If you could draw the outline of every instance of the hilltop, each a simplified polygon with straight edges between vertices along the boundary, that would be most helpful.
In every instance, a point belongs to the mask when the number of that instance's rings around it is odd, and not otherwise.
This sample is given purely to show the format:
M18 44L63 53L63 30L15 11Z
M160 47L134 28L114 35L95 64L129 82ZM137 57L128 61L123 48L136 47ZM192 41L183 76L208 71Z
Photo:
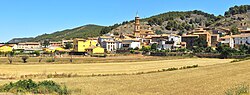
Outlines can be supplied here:
M156 31L156 34L169 33L178 33L180 34L188 31L192 31L194 28L201 27L206 27L217 28L219 27L230 28L234 26L239 27L241 27L242 23L243 23L249 27L250 23L250 5L243 5L239 6L236 6L229 8L229 10L225 12L224 16L221 15L217 16L201 11L197 10L191 11L184 11L186 12L178 11L168 12L146 18L142 18L141 21L141 27L146 29L147 28L152 28L152 30ZM108 33L120 34L124 34L133 33L134 26L133 24L134 20L130 20L132 21L125 21L121 23L115 24L111 26L88 25L78 27L73 29L69 29L62 31L58 31L50 34L46 34L40 35L34 38L23 38L13 39L9 42L17 41L19 42L30 41L40 41L45 40L58 41L62 39L80 38L95 37Z

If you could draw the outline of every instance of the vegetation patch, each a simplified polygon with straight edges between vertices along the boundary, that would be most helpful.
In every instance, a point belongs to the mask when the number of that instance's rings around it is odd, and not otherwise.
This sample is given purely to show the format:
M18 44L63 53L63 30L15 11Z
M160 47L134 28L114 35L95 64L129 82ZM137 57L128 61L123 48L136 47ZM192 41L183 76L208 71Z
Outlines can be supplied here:
M198 65L193 65L191 66L185 66L178 68L173 67L171 68L163 69L155 71L140 72L128 74L128 73L114 74L96 74L88 75L85 77L89 77L102 76L114 76L129 75L140 75L145 74L156 73L161 72L172 71L185 69L194 68L198 67Z
M248 58L236 59L230 62L232 63L239 62L243 61L250 60L250 57L246 57Z
M235 87L228 89L225 93L225 95L248 95L249 93L249 85L245 83L241 83L243 84L236 85Z
M16 94L30 94L28 93L35 94L54 94L65 95L69 94L66 85L62 86L58 84L53 81L49 80L42 81L37 83L30 79L28 80L20 80L16 82L15 83L11 82L8 84L6 84L0 87L0 91L3 92L8 92Z

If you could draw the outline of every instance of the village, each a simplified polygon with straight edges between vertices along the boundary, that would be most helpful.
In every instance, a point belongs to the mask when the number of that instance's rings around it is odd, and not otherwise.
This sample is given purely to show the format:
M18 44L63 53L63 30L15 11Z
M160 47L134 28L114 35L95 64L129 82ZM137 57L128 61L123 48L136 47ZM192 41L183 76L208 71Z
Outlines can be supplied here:
M183 0L78 0L0 0L0 7L1 12L0 19L0 95L250 95L250 4L250 0L211 0L207 1Z
M157 35L151 28L150 26L142 27L140 23L140 17L136 16L134 21L134 29L133 34L123 34L115 35L111 33L106 34L98 37L85 39L81 38L73 38L69 40L63 40L55 42L51 41L43 42L34 42L12 43L4 43L0 44L0 52L6 57L8 53L14 52L17 54L21 53L26 54L37 54L36 56L45 53L49 54L53 53L57 54L63 52L72 55L98 55L122 53L126 53L127 52L131 54L131 50L146 50L149 48L153 48L158 51L163 50L167 50L172 52L184 49L188 49L192 50L197 42L200 40L204 47L208 47L214 50L219 46L225 45L233 49L233 48L237 49L242 45L246 46L250 46L250 28L247 27L246 23L242 22L241 27L237 28L239 32L238 34L233 34L231 30L226 28L221 28L215 29L207 27L200 27L181 35L175 34L161 34Z

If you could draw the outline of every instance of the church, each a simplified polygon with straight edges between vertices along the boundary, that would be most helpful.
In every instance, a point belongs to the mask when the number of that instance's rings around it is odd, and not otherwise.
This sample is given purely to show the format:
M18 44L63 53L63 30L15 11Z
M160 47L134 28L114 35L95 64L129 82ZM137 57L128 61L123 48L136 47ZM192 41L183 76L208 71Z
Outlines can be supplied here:
M147 27L146 29L141 27L140 22L140 16L139 18L138 13L135 18L134 29L134 36L137 38L144 38L148 36L149 35L154 35L155 34L153 30L152 31L151 27Z

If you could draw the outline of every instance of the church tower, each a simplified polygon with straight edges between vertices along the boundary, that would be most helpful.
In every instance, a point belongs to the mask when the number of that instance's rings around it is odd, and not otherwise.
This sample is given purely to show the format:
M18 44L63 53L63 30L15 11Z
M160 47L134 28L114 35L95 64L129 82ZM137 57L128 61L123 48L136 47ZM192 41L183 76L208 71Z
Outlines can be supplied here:
M140 17L138 15L138 11L135 18L134 29L134 35L135 37L139 37L140 35Z

